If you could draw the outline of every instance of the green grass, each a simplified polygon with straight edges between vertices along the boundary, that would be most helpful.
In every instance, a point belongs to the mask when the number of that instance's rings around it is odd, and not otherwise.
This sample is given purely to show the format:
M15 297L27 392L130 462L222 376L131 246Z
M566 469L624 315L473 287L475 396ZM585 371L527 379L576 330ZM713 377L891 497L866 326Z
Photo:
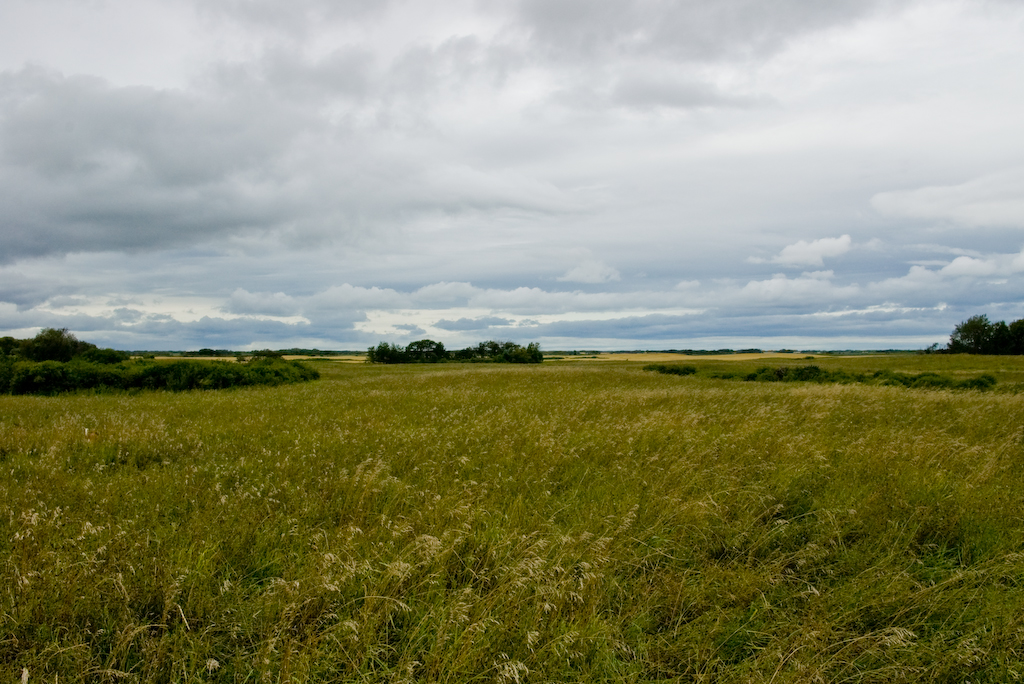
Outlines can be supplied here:
M989 393L877 386L755 383L644 373L639 364L611 362L516 367L319 365L323 379L308 384L229 391L0 398L0 679L72 682L499 681L1006 682L1020 678L1024 663L1024 394L1004 390L1023 378L1021 361L1005 358L883 357L814 361L825 368L997 375L1000 383ZM736 365L690 360L702 370Z

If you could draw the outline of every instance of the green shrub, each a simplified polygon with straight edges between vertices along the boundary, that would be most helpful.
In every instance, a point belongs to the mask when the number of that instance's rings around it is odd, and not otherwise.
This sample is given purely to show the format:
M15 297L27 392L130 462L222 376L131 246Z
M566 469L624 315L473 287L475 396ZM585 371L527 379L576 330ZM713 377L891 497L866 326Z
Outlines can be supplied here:
M684 376L689 375L697 374L697 367L690 365L677 365L655 364L650 364L643 367L644 371L654 371L665 374L671 374Z
M509 341L504 342L492 341L482 342L476 346L450 352L446 350L443 343L427 339L410 343L407 347L383 342L374 347L370 347L367 352L367 361L371 363L390 364L415 363L434 363L446 361L508 363L541 363L544 359L538 343L530 343L525 347Z
M997 380L992 374L985 373L977 377L961 381L957 385L958 388L968 389L985 390L992 388L996 384Z
M116 350L109 348L93 348L87 350L78 357L88 362L102 364L115 364L124 362L129 360L130 356L127 352Z
M830 371L816 365L796 366L763 366L752 372L739 372L714 370L706 372L706 376L714 379L741 380L752 382L770 382L861 383L929 389L963 389L986 390L996 385L996 377L987 373L975 378L960 380L930 371L914 374L902 373L886 369L877 371L869 375L838 370ZM691 365L650 364L643 367L643 370L676 375L693 375L698 373L698 369Z
M66 362L78 355L95 348L93 344L79 340L65 328L60 329L44 328L34 338L20 342L21 353L25 358L35 361L55 361Z
M3 354L0 358L0 394L6 394L10 392L11 382L14 370L14 361L12 357Z
M0 370L0 387L5 393L50 395L79 390L118 390L139 389L181 391L200 389L222 389L237 386L260 385L275 385L319 379L319 372L300 363L272 357L259 357L247 363L233 363L222 361L159 361L142 360L121 364L94 363L78 358L66 363L55 361L5 363Z

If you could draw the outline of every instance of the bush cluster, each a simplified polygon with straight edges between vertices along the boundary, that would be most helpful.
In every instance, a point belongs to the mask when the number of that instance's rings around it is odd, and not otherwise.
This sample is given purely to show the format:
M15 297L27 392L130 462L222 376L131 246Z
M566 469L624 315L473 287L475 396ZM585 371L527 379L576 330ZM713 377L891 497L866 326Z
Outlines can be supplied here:
M129 360L129 353L108 348L100 349L94 344L79 340L65 328L61 329L45 328L32 339L17 339L8 336L0 339L0 358L12 357L34 361L50 361L67 362L75 358L83 358L94 363L116 363Z
M275 385L313 380L319 377L318 372L299 363L286 361L273 353L258 351L248 363L227 363L223 362L130 360L128 352L99 348L93 344L79 340L66 329L46 328L32 339L18 340L8 337L0 339L0 394L27 394L50 395L81 390L106 390L160 389L175 391L198 389L220 389L234 386L257 385Z
M654 371L665 374L686 375L697 374L697 367L690 365L684 365L650 364L643 367L644 371Z
M905 373L889 370L881 370L870 373L851 373L843 370L829 371L816 365L762 367L753 372L731 372L713 371L708 374L711 378L764 382L857 383L932 389L968 389L987 390L996 385L996 379L993 375L986 373L976 377L962 380L930 371L917 374ZM697 373L697 368L691 365L650 364L642 369L666 374L692 375Z
M933 372L925 372L918 374L909 374L886 370L875 372L871 377L880 385L897 385L916 388L959 389L971 389L984 390L989 389L995 385L997 381L993 375L985 373L973 378L960 380Z
M475 346L450 352L446 350L443 343L425 339L412 342L404 348L400 345L381 342L375 347L369 347L367 354L367 362L387 364L455 362L520 363L541 363L544 359L538 343L530 343L524 347L513 342L485 341Z
M0 362L0 393L20 395L27 394L50 395L81 390L124 390L141 389L179 391L198 389L220 389L237 386L262 385L277 385L319 379L319 372L297 362L271 358L258 358L246 363L232 363L217 361L163 361L141 360L110 364L92 362L80 357L67 362L49 361L7 360Z

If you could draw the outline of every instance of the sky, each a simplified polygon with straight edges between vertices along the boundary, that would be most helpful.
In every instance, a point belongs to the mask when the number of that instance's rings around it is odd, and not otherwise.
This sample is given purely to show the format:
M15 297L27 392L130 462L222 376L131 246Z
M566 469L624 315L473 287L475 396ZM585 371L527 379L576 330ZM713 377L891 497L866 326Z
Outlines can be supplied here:
M946 342L954 325L977 313L1009 322L1024 316L1024 3L1018 0L203 0L5 0L0 5L0 335L28 338L44 327L67 328L82 340L122 349L351 349L430 338L454 349L490 339L540 343L543 349L917 349Z

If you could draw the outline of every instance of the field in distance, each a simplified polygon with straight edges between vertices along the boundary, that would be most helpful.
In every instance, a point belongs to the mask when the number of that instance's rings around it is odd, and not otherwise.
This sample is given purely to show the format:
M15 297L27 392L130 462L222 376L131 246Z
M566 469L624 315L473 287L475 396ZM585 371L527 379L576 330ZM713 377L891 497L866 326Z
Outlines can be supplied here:
M991 373L1000 379L993 391L914 389L856 384L760 383L646 372L642 363L436 364L391 366L317 362L321 381L210 392L0 396L0 680L80 682L403 681L771 682L1012 681L1024 674L1024 398L1018 389L1024 362L1020 357L909 356L813 360L830 368ZM747 365L813 363L788 354L786 359L750 359ZM738 367L736 361L684 359L702 367Z
M365 363L367 359L365 354L347 354L343 355L329 355L317 356L295 355L284 355L285 360L299 360L297 361L309 360L330 361L342 363Z

